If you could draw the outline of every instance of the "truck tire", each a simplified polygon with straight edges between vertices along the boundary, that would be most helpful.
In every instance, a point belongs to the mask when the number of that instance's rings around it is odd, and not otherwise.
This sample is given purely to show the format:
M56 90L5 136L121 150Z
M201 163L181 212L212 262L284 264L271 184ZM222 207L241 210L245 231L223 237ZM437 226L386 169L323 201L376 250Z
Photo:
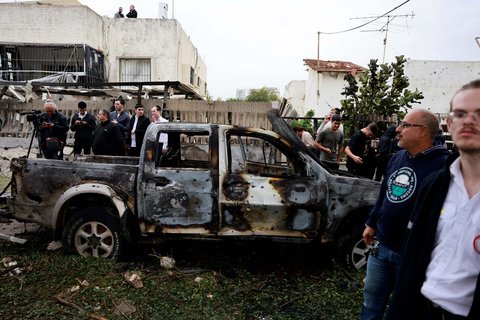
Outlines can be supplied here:
M371 246L364 243L362 235L363 235L364 225L355 226L350 234L344 235L339 239L337 249L337 260L346 267L353 270L359 270L363 267L366 267L367 262L370 249Z
M121 232L121 227L119 218L111 215L99 208L88 208L81 210L74 214L68 221L63 231L62 240L63 246L66 252L76 254L83 256L90 256L102 258L118 259L121 255L126 244Z

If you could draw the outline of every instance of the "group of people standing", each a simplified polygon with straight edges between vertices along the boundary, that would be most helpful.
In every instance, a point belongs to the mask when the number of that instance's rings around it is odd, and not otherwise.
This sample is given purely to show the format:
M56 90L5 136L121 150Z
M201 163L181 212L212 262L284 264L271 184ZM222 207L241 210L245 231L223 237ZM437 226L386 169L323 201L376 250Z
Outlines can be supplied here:
M126 14L127 18L137 18L137 10L136 12L135 7L132 3L132 5L130 5L130 11ZM114 15L114 18L124 18L125 16L123 13L123 8L121 7L119 7L118 12L117 11Z
M384 175L388 161L394 153L401 149L397 143L396 133L397 125L390 126L380 138L379 143L377 148L373 147L371 142L378 134L379 130L377 124L371 123L354 133L344 148L344 137L342 119L339 108L332 108L330 113L326 116L316 133L315 138L301 126L294 127L294 130L302 140L306 146L310 148L314 154L318 156L323 165L331 169L338 170L343 152L345 150L346 160L346 166L348 171L357 175L380 181Z
M120 98L114 101L114 110L110 111L106 109L98 110L97 117L87 111L87 104L83 101L78 102L78 112L74 114L69 124L67 118L57 110L56 104L52 100L47 100L44 105L44 112L40 117L41 125L39 129L41 150L44 158L53 159L63 159L63 149L66 143L67 133L69 129L74 133L74 142L73 153L77 155L82 153L88 155L93 151L94 155L131 156L139 156L146 131L151 122L169 121L160 116L160 107L156 106L151 109L152 119L148 119L145 115L144 107L140 105L135 105L135 113L132 117L125 109L125 101ZM163 140L163 145L167 148L167 143Z

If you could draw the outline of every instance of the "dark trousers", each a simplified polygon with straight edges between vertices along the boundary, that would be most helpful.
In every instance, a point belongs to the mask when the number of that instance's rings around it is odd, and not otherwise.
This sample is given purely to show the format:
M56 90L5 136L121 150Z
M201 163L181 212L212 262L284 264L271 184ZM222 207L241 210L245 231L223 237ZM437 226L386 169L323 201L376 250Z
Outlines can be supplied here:
M133 156L138 157L140 156L141 147L130 147L128 154L129 156Z
M74 143L74 147L73 150L74 154L81 154L82 151L82 149L85 155L89 155L91 151L92 141L91 137L90 139L75 139Z

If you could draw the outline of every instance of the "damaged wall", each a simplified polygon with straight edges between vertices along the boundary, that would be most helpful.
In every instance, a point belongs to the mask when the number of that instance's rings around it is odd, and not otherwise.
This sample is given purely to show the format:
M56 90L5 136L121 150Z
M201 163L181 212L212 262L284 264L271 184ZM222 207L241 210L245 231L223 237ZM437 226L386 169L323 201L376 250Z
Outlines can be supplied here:
M419 104L413 104L413 108L424 108L436 113L448 113L450 101L455 92L463 85L473 80L480 78L480 61L443 61L421 60L414 60L408 59L405 66L405 73L410 81L410 89L418 88L423 93L424 97Z

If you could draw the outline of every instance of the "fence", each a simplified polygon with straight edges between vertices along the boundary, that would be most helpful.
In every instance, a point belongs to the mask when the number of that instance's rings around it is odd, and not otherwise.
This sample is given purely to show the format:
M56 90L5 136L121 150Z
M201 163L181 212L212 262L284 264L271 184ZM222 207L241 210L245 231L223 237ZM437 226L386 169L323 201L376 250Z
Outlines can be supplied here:
M272 107L272 103L268 102L210 102L199 100L181 100L172 99L167 101L166 108L170 115L170 121L204 123L229 124L238 126L271 129L271 125L268 120L265 112ZM0 136L24 138L30 137L33 130L31 123L27 121L27 116L20 113L32 111L43 111L43 101L37 100L24 103L11 99L0 99L0 113L1 127ZM79 100L64 100L56 102L59 109L69 120L78 111L77 106ZM113 100L87 100L87 111L96 115L98 110L111 108L113 104ZM163 104L163 100L143 100L142 103L146 111L146 116L150 117L150 109L154 106ZM137 102L137 99L127 101L125 109L134 115L134 107ZM72 138L74 133L70 132L68 138Z

